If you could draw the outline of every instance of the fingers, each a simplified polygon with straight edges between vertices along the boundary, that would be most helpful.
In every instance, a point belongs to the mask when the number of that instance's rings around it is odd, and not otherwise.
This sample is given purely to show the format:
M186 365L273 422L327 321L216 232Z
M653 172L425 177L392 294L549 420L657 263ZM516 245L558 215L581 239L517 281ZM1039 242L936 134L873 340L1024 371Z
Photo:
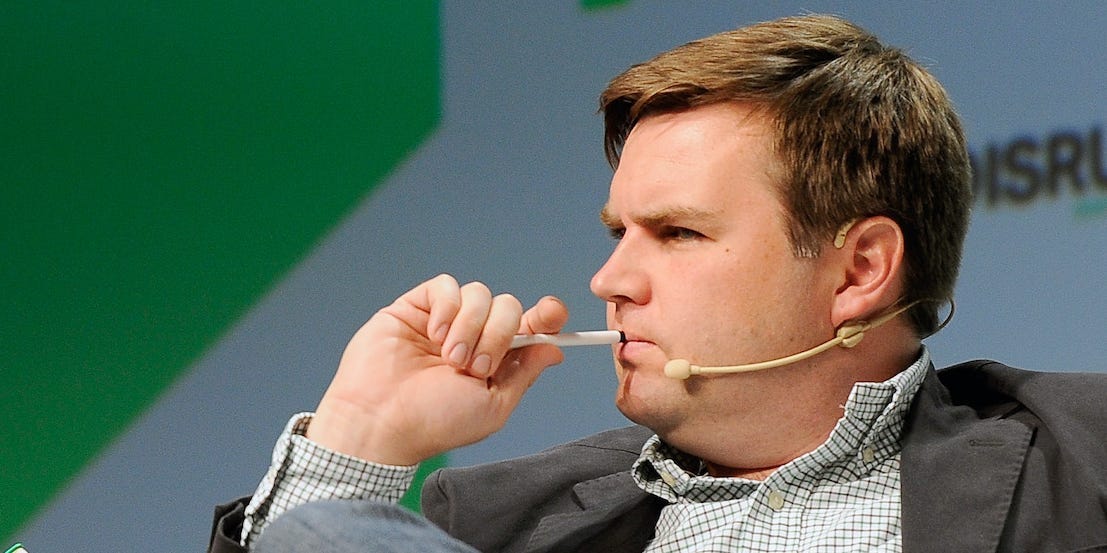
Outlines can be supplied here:
M483 283L473 282L462 286L459 291L460 303L457 312L449 322L449 327L443 343L441 356L450 364L457 368L466 368L473 357L474 347L477 343L488 320L492 305L492 296L490 290Z
M441 354L452 366L467 371L475 377L483 378L489 375L500 362L508 347L522 315L522 306L513 296L505 294L492 297L488 288L480 283L470 283L461 288L461 307L451 325Z
M453 276L441 274L427 282L417 289L422 297L421 306L431 313L427 325L427 337L437 344L444 343L453 320L461 308L462 302L461 287Z
M551 295L543 298L523 314L520 302L511 295L504 294L493 297L491 290L484 283L472 282L461 285L450 275L439 275L413 290L406 296L411 305L428 314L426 321L426 337L439 346L441 358L450 365L475 377L484 378L494 375L510 345L511 337L517 333L557 333L568 320L568 310L561 301ZM541 368L560 362L562 357L557 347L528 347L526 352L520 352L523 365Z
M474 353L468 370L473 376L484 378L491 375L499 365L504 355L507 351L522 314L522 307L519 301L511 295L504 294L493 297L492 306L486 324L474 349Z
M483 378L492 373L509 347L511 338L519 326L522 313L522 305L512 296L505 294L493 297L488 287L478 281L459 286L456 280L447 275L440 275L414 290L412 302L429 311L427 322L426 336L441 347L441 358L455 368L466 371L476 377Z

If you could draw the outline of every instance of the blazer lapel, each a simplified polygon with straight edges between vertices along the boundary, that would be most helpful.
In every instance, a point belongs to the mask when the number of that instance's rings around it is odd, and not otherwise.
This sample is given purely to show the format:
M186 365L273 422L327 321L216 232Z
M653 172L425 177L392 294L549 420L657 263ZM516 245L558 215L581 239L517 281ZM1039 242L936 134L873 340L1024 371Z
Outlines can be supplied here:
M905 425L901 462L902 520L903 549L906 553L939 551L996 552L1034 430L1017 421L995 418L983 419L971 408L952 405L948 392L931 367Z
M553 514L542 519L530 539L525 551L529 553L575 551L642 552L652 535L663 501L641 490L634 482L628 470L592 480L580 482L573 487L574 494L581 508L578 512Z

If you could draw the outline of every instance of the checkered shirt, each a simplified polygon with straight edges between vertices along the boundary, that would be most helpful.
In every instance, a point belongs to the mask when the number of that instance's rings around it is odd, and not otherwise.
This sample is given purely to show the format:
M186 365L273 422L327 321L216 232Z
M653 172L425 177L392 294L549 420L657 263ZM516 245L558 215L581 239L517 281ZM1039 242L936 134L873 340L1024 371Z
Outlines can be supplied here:
M656 536L646 549L646 553L705 552L898 552L902 551L900 517L900 437L906 414L930 364L930 355L924 348L921 356L911 367L882 383L855 383L841 417L827 440L816 449L784 465L763 481L740 478L716 478L706 475L700 461L669 446L654 435L644 446L642 455L634 465L633 476L640 488L667 501L656 526Z
M284 512L304 503L327 499L355 499L397 502L410 486L415 476L417 466L396 466L373 463L330 450L309 440L304 435L313 415L309 413L300 413L290 420L275 446L270 467L246 508L240 543L247 547L254 542L266 526Z

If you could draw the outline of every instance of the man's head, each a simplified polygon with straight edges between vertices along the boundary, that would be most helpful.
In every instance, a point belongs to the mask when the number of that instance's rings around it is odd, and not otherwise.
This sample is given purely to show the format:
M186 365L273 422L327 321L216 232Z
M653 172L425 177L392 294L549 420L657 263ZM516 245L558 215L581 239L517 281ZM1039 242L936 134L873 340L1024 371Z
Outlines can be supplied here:
M608 325L625 332L628 341L613 348L618 387L615 403L627 417L656 431L667 442L716 466L742 469L731 474L750 474L785 463L821 444L841 414L841 407L856 381L883 381L918 358L918 337L937 325L935 302L911 309L910 322L893 319L853 349L836 348L781 368L757 372L674 380L663 376L664 363L679 357L700 365L747 364L785 357L825 342L846 322L877 316L896 304L951 296L968 218L970 177L963 135L946 94L932 77L896 50L885 48L866 32L833 17L800 17L761 24L697 41L663 54L616 77L600 97L607 127L606 147L615 171L602 218L619 242L592 280L592 291L608 303ZM835 236L852 222L840 241Z
M600 97L606 128L605 145L609 160L616 167L629 132L645 117L713 104L734 103L756 106L771 122L773 149L778 166L774 176L794 254L815 258L845 223L874 216L885 216L900 226L905 243L904 301L951 299L970 210L970 168L962 129L948 97L934 77L900 51L882 45L874 36L843 20L822 15L780 19L708 37L671 50L616 77ZM929 334L937 328L939 301L925 301L909 313L918 334Z

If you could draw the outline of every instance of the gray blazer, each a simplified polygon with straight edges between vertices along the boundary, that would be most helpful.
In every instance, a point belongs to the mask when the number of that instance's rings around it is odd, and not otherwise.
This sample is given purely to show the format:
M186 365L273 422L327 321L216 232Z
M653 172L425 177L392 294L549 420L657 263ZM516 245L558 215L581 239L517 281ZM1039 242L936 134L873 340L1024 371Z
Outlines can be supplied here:
M1107 375L1029 372L986 361L978 361L927 374L906 421L901 460L902 527L904 552L996 552L1107 551ZM652 535L662 502L637 488L628 471L651 432L639 426L599 434L527 457L475 467L446 469L434 473L423 486L423 513L449 533L482 551L535 553L580 551L641 553Z

